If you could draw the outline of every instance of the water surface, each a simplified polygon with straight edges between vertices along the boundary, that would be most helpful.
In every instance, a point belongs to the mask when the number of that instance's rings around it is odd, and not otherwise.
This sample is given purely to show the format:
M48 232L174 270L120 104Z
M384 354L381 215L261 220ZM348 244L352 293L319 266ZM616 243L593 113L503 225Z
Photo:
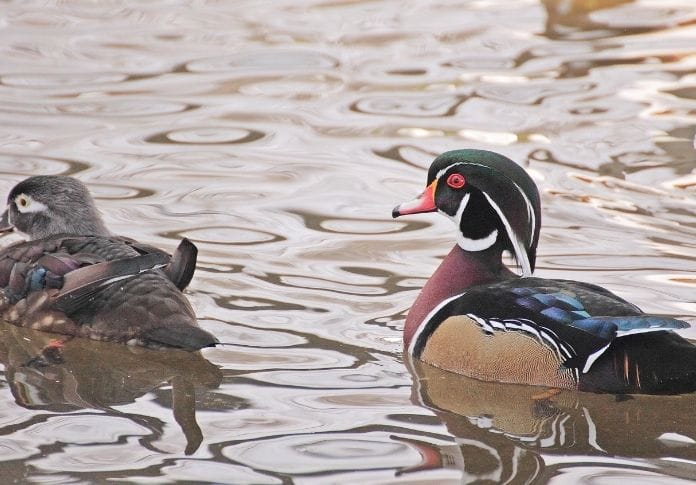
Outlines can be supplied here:
M695 325L696 183L694 140L696 113L696 10L691 1L307 1L227 2L3 2L0 16L0 193L30 174L71 174L88 183L111 230L172 250L184 235L199 246L199 267L187 293L203 326L231 345L194 354L161 353L77 340L67 344L65 364L45 366L30 365L51 336L5 326L1 329L0 462L4 481L39 483L207 481L225 483L547 483L682 482L696 477L696 435L693 396L627 398L565 392L547 399L534 399L539 389L475 382L403 359L400 342L403 320L418 291L454 242L452 223L430 214L392 222L390 208L422 191L427 166L435 155L452 148L475 147L502 152L527 168L542 189L543 219L537 274L602 284L650 312L683 318ZM694 327L682 333L696 339Z

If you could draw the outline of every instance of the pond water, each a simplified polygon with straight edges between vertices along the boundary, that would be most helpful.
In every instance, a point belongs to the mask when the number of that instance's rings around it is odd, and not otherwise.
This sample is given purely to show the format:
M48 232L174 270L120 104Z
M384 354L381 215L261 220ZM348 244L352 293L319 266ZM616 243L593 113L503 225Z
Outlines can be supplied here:
M30 174L71 174L88 183L111 230L173 251L182 235L199 246L198 270L187 293L203 326L229 345L194 354L149 351L75 339L66 345L64 364L45 367L27 365L52 336L1 325L0 466L4 483L205 482L245 484L406 483L681 483L696 478L696 396L630 398L565 392L546 400L531 399L540 389L476 382L406 360L401 352L401 330L406 312L421 287L454 242L452 223L430 214L393 222L390 209L422 190L427 166L435 155L454 148L475 147L498 151L526 166L541 188L544 218L536 274L602 284L650 312L683 318L696 326L696 158L694 150L696 111L696 9L692 1L569 0L371 1L367 0L110 2L4 1L0 6L0 193ZM696 339L696 327L682 333Z

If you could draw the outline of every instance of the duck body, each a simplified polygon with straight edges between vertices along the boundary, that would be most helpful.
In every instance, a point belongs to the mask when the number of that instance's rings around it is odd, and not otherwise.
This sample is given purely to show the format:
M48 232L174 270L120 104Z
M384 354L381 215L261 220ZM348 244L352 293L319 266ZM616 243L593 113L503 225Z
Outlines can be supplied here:
M91 198L83 185L77 194L71 189L76 181L68 177L40 177L31 184L22 181L11 193L2 223L5 229L16 227L31 240L13 244L0 251L0 316L6 321L15 325L72 336L139 345L154 348L170 347L192 350L215 345L218 341L212 334L198 327L193 310L182 291L189 283L195 270L197 248L185 238L173 255L151 246L123 237L111 235L104 229L100 220L92 222L81 220L79 226L72 226L67 217L56 224L55 206L51 204L57 195L46 196L45 191L69 191L71 203L91 205ZM51 219L53 226L42 221L35 231L36 218ZM53 227L62 233L45 235L46 227ZM19 210L22 203L35 212ZM89 213L98 214L90 206Z
M438 211L452 218L459 226L459 241L426 284L408 314L404 328L404 348L414 357L446 370L483 380L615 393L675 394L696 391L696 347L673 331L690 326L681 320L645 314L636 306L599 286L577 281L532 277L540 222L539 194L531 178L512 161L498 154L476 150L460 150L446 153L436 159L429 173L428 188L417 199L398 206L394 211L394 216ZM521 277L502 264L502 251L512 252L525 272Z

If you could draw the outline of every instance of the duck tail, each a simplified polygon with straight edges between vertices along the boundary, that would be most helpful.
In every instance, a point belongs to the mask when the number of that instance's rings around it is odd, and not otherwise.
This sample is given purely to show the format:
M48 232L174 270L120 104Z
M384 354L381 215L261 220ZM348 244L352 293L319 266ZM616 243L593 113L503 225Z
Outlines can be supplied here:
M635 393L650 394L682 394L696 391L696 346L673 331L666 330L631 334L617 337L593 365L591 371L582 375L580 382L580 390L621 394Z
M146 333L143 337L148 343L192 351L199 350L206 347L213 347L219 344L218 339L209 332L198 327L188 324L176 322L176 323L155 328Z

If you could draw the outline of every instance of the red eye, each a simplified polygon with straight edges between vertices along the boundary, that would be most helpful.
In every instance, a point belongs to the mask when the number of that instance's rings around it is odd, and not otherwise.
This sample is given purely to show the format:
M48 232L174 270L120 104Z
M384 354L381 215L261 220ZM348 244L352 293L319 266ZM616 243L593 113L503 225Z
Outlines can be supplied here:
M455 189L459 189L463 187L465 184L465 180L464 176L458 173L452 173L447 179L447 185Z

